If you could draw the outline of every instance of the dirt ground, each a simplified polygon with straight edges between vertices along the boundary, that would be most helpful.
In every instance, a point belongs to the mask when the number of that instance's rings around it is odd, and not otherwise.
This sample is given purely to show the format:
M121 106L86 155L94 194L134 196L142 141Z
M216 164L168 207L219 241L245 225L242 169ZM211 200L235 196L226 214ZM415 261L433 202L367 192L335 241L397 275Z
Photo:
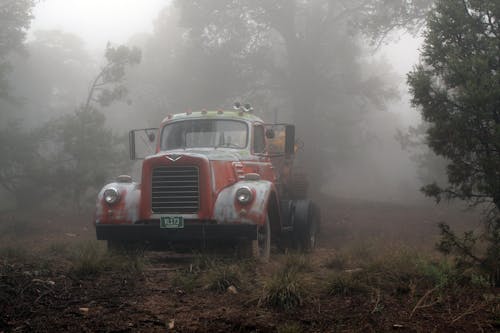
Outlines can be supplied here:
M322 224L318 250L306 256L274 253L270 263L264 264L234 258L229 255L181 254L166 252L149 252L132 258L108 257L104 245L96 241L90 215L80 217L42 213L4 213L0 217L0 332L393 332L500 332L500 290L478 283L463 283L458 280L440 284L439 276L449 277L444 269L437 272L437 281L416 274L404 261L423 254L429 262L442 260L432 248L438 238L436 224L445 221L460 231L478 227L478 213L447 206L415 206L323 197L319 199L322 209ZM298 303L289 309L273 306L266 297L274 277L287 265L296 265L300 286L291 283L288 297L295 290L301 291ZM354 274L369 278L370 286L356 289L350 277ZM341 290L330 282L339 277L344 281ZM365 266L357 266L362 262L370 262ZM429 264L429 270L439 267ZM385 258L397 258L390 262Z

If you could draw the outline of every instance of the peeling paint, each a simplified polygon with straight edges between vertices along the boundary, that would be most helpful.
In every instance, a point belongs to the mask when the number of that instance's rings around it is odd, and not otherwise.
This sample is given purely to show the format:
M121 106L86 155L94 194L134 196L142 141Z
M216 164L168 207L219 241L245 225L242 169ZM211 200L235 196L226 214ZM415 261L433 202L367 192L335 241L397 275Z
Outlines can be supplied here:
M140 188L139 184L135 182L127 183L120 183L114 182L106 185L102 188L98 195L96 205L96 223L123 224L131 224L137 221L139 216L139 210ZM104 201L103 195L105 190L111 188L117 189L120 194L119 201L110 205Z
M271 193L274 189L273 183L265 180L259 181L241 181L222 190L219 194L216 201L214 211L214 219L222 223L240 223L263 224L267 214L267 204ZM251 203L247 205L241 205L236 200L236 192L241 186L246 186L250 188L254 194L254 197Z

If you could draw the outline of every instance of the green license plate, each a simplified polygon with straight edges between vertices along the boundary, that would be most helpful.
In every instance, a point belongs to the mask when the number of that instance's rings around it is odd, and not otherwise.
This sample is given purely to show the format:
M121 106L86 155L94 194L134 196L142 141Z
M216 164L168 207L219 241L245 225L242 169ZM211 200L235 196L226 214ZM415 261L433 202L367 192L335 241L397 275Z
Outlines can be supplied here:
M162 228L166 228L175 229L184 228L184 220L182 216L162 216L160 219L160 227Z

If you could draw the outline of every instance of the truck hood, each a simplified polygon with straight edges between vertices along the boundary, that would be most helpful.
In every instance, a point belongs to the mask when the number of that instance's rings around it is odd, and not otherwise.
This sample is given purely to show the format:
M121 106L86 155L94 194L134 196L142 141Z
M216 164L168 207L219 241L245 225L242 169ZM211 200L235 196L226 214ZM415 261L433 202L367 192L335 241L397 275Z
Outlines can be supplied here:
M194 149L179 149L166 151L162 151L157 154L150 157L150 158L162 156L172 156L172 158L182 158L182 156L200 157L204 157L210 161L225 161L232 162L239 161L243 158L249 156L248 151L244 150L229 149L223 148L198 148Z

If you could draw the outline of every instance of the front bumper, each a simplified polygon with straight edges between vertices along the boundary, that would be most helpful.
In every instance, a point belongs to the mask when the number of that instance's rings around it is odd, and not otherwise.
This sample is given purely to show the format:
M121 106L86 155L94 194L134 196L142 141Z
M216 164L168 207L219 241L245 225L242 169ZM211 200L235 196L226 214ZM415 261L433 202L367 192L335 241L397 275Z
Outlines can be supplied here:
M160 241L175 242L197 241L236 240L243 239L252 240L256 240L257 236L257 226L252 224L219 224L197 223L190 223L179 229L174 229L160 228L159 224L96 224L96 234L98 240L133 241L147 241L156 242Z

